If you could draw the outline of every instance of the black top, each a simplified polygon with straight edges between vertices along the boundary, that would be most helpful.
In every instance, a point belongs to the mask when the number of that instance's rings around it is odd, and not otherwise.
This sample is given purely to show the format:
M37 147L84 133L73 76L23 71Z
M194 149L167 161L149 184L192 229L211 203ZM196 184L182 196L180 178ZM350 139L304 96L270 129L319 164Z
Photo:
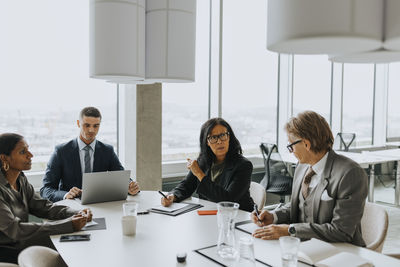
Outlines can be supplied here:
M184 180L182 180L176 188L171 192L175 195L177 202L179 202L191 196L194 191L198 193L200 198L215 202L228 201L236 202L240 204L240 209L247 211L253 211L254 202L250 195L249 191L251 180L251 176L253 168L252 163L242 155L235 160L231 162L227 162L223 171L214 182L212 182L210 168L205 171L206 176L200 182L194 174L190 171Z

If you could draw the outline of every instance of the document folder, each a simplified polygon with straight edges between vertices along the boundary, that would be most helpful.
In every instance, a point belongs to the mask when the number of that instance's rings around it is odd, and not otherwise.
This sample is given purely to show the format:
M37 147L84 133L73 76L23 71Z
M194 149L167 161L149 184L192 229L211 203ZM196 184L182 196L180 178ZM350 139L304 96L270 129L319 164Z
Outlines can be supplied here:
M184 204L188 204L184 207L173 211L169 211L161 210L154 208L150 209L150 212L162 214L171 216L175 216L189 212L200 208L204 206L200 204L186 203Z

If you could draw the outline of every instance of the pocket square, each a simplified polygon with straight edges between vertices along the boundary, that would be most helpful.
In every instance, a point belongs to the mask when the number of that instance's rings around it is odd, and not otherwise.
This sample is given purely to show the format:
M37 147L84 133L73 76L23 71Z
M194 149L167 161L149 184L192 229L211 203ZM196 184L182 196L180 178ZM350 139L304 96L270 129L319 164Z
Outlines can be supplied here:
M328 192L326 191L328 190L324 190L321 196L321 200L326 201L333 200L333 198L329 196Z

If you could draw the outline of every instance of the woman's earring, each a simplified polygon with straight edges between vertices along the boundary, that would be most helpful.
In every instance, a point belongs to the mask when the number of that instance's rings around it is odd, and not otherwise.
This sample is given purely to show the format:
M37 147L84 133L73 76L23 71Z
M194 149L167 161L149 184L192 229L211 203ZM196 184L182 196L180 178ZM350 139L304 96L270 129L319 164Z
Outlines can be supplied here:
M4 172L5 170L7 172L9 169L9 164L5 162L3 165Z

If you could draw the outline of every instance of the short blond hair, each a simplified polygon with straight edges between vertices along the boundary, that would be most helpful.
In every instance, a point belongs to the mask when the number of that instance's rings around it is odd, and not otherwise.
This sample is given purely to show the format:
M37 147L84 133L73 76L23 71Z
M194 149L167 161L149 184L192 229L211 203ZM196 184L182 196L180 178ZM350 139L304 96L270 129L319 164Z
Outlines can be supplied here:
M311 145L311 151L316 152L330 151L332 148L334 139L333 135L328 123L322 116L317 113L313 111L306 111L299 113L296 117L292 117L285 125L285 129L288 135L292 135L310 141Z

